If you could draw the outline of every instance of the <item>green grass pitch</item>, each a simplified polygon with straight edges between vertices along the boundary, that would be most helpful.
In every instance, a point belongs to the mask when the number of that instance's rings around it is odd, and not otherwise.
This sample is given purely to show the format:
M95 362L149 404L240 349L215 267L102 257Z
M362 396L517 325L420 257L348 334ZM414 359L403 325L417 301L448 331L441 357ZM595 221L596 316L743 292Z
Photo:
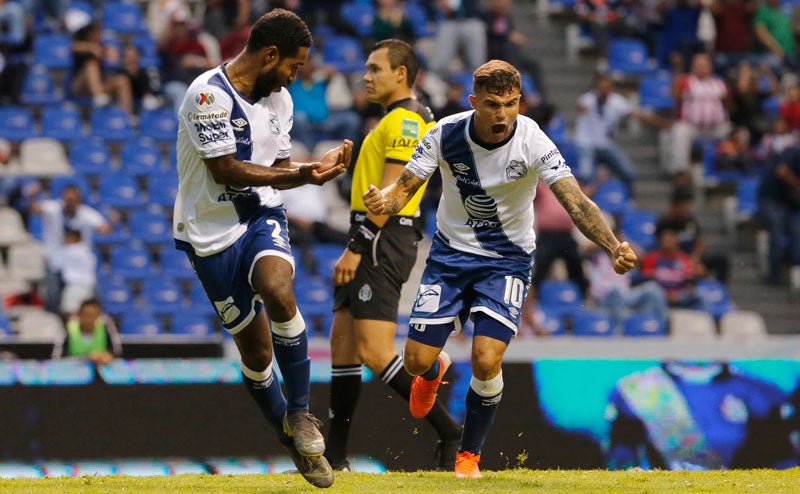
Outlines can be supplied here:
M485 473L481 480L457 480L448 472L424 472L372 474L348 473L338 474L333 486L323 492L312 487L296 474L242 475L189 475L154 477L108 476L70 478L66 477L37 479L0 479L0 492L49 493L132 493L149 492L174 494L185 493L253 493L294 494L308 492L351 493L376 493L385 494L395 492L450 494L471 493L634 493L734 493L759 494L800 493L800 467L789 470L747 470L691 472L641 471L542 471L519 469Z

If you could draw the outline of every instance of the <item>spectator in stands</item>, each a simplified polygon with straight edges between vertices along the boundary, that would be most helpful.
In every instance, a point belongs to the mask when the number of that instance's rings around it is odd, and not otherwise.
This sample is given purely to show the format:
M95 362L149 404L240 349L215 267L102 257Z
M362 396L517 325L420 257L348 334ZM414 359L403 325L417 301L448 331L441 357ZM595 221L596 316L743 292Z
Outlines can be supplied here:
M294 116L291 133L292 139L302 142L312 151L317 142L327 139L340 140L352 138L358 134L361 124L358 114L348 107L331 108L333 104L341 105L342 97L328 98L328 91L338 78L341 86L342 76L333 67L317 64L312 56L297 70L297 78L288 88L294 102ZM344 82L344 97L352 101L352 96Z
M27 65L26 56L30 51L32 37L28 29L29 24L24 7L19 2L7 0L0 0L0 104L17 104L21 86L24 80Z
M80 189L74 185L67 185L62 191L61 198L44 200L33 204L33 212L41 214L43 227L43 239L46 261L46 277L45 282L47 310L55 313L59 312L63 287L62 272L64 261L65 231L70 230L80 231L80 239L91 247L93 232L108 233L113 226L98 211L82 202Z
M498 59L506 61L517 67L521 73L530 76L539 99L546 100L546 92L540 62L533 57L533 52L525 35L515 28L510 8L512 4L512 0L491 0L485 20L487 32L488 59Z
M131 89L132 98L137 113L140 108L150 110L159 107L164 103L161 94L161 78L160 73L157 67L142 68L140 63L141 57L140 53L137 47L132 44L128 44L123 49L122 72L128 79Z
M796 145L767 161L767 168L762 175L762 179L758 193L758 210L759 216L768 230L769 240L767 284L781 284L784 259L788 257L791 265L790 276L790 285L793 292L800 294L800 146Z
M437 17L442 17L437 30L435 45L435 55L432 69L445 80L450 73L450 67L460 50L464 52L463 71L471 72L486 61L487 51L486 26L482 19L482 11L478 0L436 0Z
M575 226L570 216L543 180L539 180L533 206L536 210L535 221L536 241L535 260L533 276L533 286L538 286L551 275L550 271L556 259L562 259L566 265L568 278L576 283L584 296L588 285L583 268L583 259L573 233Z
M627 15L626 2L622 0L605 0L601 1L591 0L576 0L574 9L583 32L590 34L595 41L597 49L601 54L606 52L609 38L613 34L618 34L623 31Z
M689 173L691 161L691 153L693 142L699 138L720 140L729 134L731 126L727 111L730 95L725 82L713 74L710 56L705 53L697 53L692 59L691 72L677 79L673 87L673 95L676 101L677 115L672 127L672 158L668 170L672 175Z
M71 91L75 95L92 97L92 104L96 107L107 106L112 100L112 94L116 103L128 113L132 114L132 95L130 82L124 74L104 69L104 61L116 62L120 60L121 54L112 46L106 46L101 43L101 26L99 22L89 19L88 23L73 32L72 39L73 65L71 75Z
M784 94L779 109L779 113L781 118L790 130L800 130L800 84L796 79L790 81L784 85Z
M61 250L61 275L63 287L60 303L60 311L63 317L69 317L77 312L83 300L94 298L96 294L97 279L96 275L97 265L97 258L91 246L82 240L80 231L67 229L64 233L64 244Z
M751 146L750 131L744 127L735 127L727 138L722 141L716 148L713 163L713 170L717 172L739 172L746 175L754 173L757 162L757 159L754 151Z
M199 38L199 28L191 19L187 10L177 9L173 11L169 24L162 32L157 41L157 49L162 62L162 74L164 83L163 92L177 113L188 86L196 77L212 67L212 62L208 52Z
M716 30L714 61L715 66L718 70L722 71L746 58L749 54L753 37L753 28L752 19L758 5L756 0L712 0L710 7L714 17Z
M97 299L91 298L82 302L76 314L68 319L65 332L59 335L52 353L52 358L74 357L85 358L97 365L106 364L122 354L122 347L119 335L112 319L103 313L101 304Z
M657 248L646 254L641 265L641 274L644 279L656 281L665 291L669 307L687 308L703 310L707 309L705 302L697 295L695 283L697 275L692 259L680 249L678 231L670 223L659 223L656 228Z
M636 272L622 276L615 276L615 272L609 258L599 249L593 248L594 244L589 245L588 262L589 297L600 308L608 312L615 327L619 327L624 317L631 312L649 313L657 316L666 324L668 317L668 305L665 291L656 281L649 280L634 284ZM624 241L621 229L615 223L613 231L620 241ZM631 244L637 255L642 256L638 246Z
M764 104L767 99L777 95L779 88L778 82L771 68L765 63L761 63L757 68L746 61L742 61L738 65L735 82L732 87L731 95L730 116L731 123L736 126L745 126L749 131L753 142L757 142L769 126L768 118L764 110Z
M758 147L758 159L765 162L774 159L788 149L795 146L800 143L800 138L796 129L792 129L788 124L786 119L779 117L773 121L771 130L763 135Z
M791 27L791 18L782 9L781 0L766 0L757 7L754 20L754 33L761 53L772 55L773 59L772 65L777 68L784 64L792 68L796 66L796 46Z
M690 188L683 187L677 187L672 191L668 209L658 220L656 228L672 230L677 236L680 250L689 257L692 263L694 273L698 276L712 275L722 283L727 283L729 276L729 259L725 254L706 251L701 225L693 212L693 194Z
M602 73L595 76L594 88L580 97L578 101L578 113L574 137L580 153L577 176L583 181L589 183L594 180L597 168L600 163L604 164L609 171L623 182L632 194L633 184L637 174L634 165L622 149L613 139L620 122L628 117L643 118L625 97L614 91L613 82L610 75Z
M413 45L416 41L416 35L410 19L405 9L405 2L402 0L376 0L376 9L372 27L372 36L377 41L391 38L403 40Z

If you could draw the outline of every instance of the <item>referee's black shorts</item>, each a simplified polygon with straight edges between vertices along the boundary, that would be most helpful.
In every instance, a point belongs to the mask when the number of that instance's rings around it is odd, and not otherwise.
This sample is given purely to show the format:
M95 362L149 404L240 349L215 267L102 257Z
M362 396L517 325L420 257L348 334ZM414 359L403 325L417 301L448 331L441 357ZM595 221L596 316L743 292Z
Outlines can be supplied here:
M333 310L347 308L354 319L364 319L388 321L396 321L402 286L408 279L416 261L418 241L422 238L421 219L411 217L391 216L377 236L372 252L363 256L354 278L348 284L335 288ZM351 212L350 236L352 236L366 217L363 212Z

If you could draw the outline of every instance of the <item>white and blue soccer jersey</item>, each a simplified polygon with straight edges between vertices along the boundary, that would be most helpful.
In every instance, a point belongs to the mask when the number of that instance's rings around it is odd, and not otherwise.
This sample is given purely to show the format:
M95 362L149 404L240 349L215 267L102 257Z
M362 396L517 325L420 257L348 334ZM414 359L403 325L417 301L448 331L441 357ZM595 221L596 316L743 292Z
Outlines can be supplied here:
M256 101L247 99L234 88L221 66L201 74L190 86L180 107L177 146L177 158L179 178L179 189L174 208L173 233L176 240L190 243L197 255L208 256L219 252L230 246L245 233L249 218L260 209L281 206L279 192L271 187L236 187L217 184L202 159L234 154L237 160L270 167L275 161L289 158L291 148L289 134L292 124L293 103L286 88Z
M537 182L540 177L550 186L559 179L573 175L555 145L532 119L521 115L516 119L514 132L506 141L486 147L475 141L474 110L447 117L439 121L421 140L406 168L420 178L427 180L438 166L441 170L443 192L437 212L438 235L451 247L461 251L494 258L531 254L535 248L534 217L533 203Z

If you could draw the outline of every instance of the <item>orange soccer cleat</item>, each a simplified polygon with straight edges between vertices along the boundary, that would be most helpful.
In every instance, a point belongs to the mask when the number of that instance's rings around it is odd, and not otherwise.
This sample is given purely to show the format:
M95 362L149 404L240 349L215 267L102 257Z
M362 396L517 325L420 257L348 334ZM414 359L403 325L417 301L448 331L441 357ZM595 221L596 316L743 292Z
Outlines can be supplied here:
M439 361L439 372L435 380L426 380L420 376L415 376L412 381L409 402L409 408L413 417L418 418L423 418L429 413L435 403L437 390L442 381L443 376L451 364L451 360L448 354L441 351L438 357Z
M480 456L466 451L457 453L455 464L455 478L477 479L482 477L478 464L480 460Z

